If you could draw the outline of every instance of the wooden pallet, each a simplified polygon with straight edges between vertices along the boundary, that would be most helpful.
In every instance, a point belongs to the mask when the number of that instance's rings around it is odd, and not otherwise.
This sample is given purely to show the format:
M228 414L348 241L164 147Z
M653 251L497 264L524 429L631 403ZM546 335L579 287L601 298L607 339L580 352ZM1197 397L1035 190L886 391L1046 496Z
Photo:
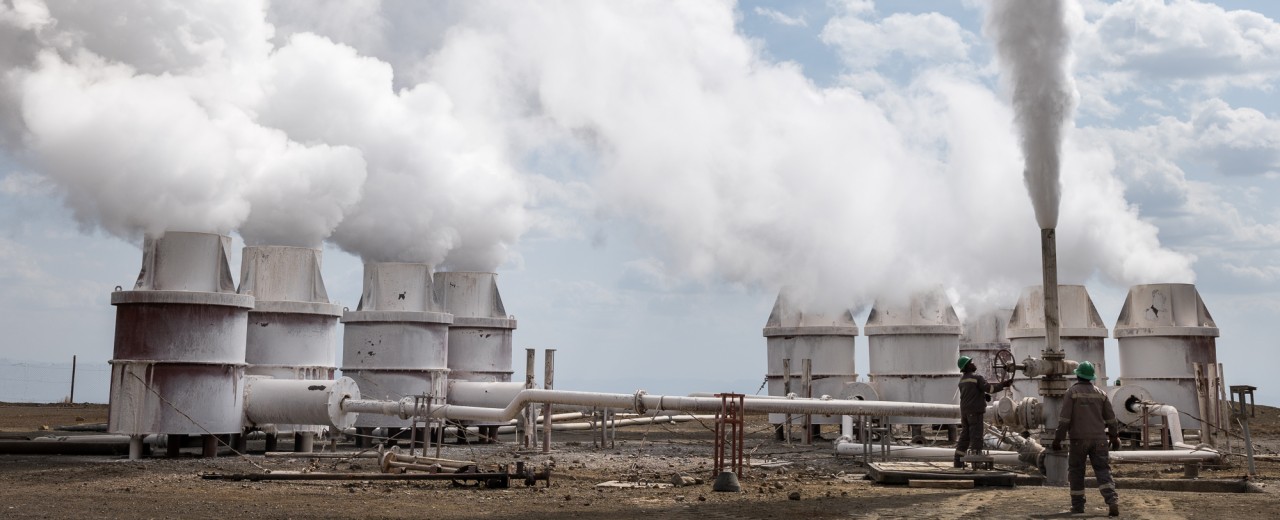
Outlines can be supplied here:
M868 474L875 482L883 484L908 484L913 480L927 481L950 480L963 480L972 481L975 486L1013 486L1018 474L1010 471L960 468L952 468L952 462L879 462L869 464Z

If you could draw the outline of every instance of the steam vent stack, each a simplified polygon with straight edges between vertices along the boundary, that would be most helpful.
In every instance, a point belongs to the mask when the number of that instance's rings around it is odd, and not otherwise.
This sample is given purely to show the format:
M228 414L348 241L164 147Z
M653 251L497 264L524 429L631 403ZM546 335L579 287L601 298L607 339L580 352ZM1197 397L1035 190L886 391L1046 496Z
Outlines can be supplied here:
M978 368L978 373L989 379L992 377L992 367L997 352L1011 348L1011 343L1007 336L1007 326L1013 309L997 309L967 317L964 323L959 342L959 353L963 356L969 356Z
M329 301L321 274L322 251L318 249L281 246L250 246L243 249L242 257L240 293L254 295L255 307L250 311L246 350L247 374L270 376L279 379L333 379L335 368L338 318L342 315L341 308Z
M909 302L893 303L879 300L870 312L865 329L869 345L870 380L882 399L888 401L947 404L958 404L957 387L961 374L956 365L959 353L960 322L945 293L941 289L915 294ZM946 418L890 417L888 421L898 424L955 424L957 419Z
M420 263L365 263L364 287L358 310L345 312L341 320L344 324L342 374L354 380L365 398L397 400L409 396L429 396L442 403L447 385L448 329L454 318L443 311L434 298L432 282L432 266ZM362 413L356 421L356 427L409 427L411 422L397 417Z
M802 311L789 296L786 289L779 294L762 334L766 338L768 394L772 396L784 396L788 393L783 360L790 359L790 392L803 397L803 360L810 359L813 398L825 395L840 398L845 384L856 381L855 356L855 338L858 334L858 328L850 312L846 310L832 313ZM813 415L811 424L839 424L841 417ZM785 414L770 414L769 421L774 424L784 424Z
M445 311L454 316L448 332L448 365L451 380L463 380L481 382L510 382L513 373L512 336L517 323L507 315L496 283L497 274L486 272L439 272L434 275L434 288L437 300Z
M1121 379L1125 385L1138 385L1148 390L1155 400L1172 405L1181 411L1198 416L1199 404L1193 363L1216 364L1216 340L1219 330L1193 284L1152 284L1131 286L1115 327L1120 357ZM1198 419L1182 415L1183 429L1201 429L1201 424Z
M159 238L147 238L144 244L142 268L133 290L113 292L110 302L117 308L108 425L109 432L134 435L153 434L191 435L240 433L242 417L247 317L255 302L252 296L237 294L229 265L230 237L214 234L170 231Z
M1097 378L1094 384L1105 386L1108 380L1105 357L1104 342L1108 332L1085 287L1081 285L1059 285L1058 291L1060 334L1060 343L1067 360L1093 362ZM1012 353L1019 363L1029 357L1042 358L1045 345L1045 327L1044 296L1040 285L1025 288L1012 314L1007 332L1012 344ZM1013 391L1015 400L1025 397L1039 397L1039 386L1036 380L1026 378L1020 371L1014 381ZM1068 380L1074 381L1074 376L1068 376Z

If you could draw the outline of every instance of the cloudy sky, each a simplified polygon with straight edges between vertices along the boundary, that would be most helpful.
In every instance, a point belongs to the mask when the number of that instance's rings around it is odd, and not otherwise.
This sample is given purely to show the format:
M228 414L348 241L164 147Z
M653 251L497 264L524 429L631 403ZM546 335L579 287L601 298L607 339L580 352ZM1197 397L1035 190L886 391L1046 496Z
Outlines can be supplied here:
M496 270L507 310L518 318L516 366L523 370L523 348L557 348L557 387L611 391L758 391L766 366L762 328L780 286L793 286L815 307L853 308L860 326L872 301L942 284L963 316L1014 304L1022 287L1039 283L1038 219L1028 194L1008 62L993 43L1002 33L987 1L635 2L208 2L123 1L109 3L0 0L0 328L0 370L30 382L59 376L12 367L80 359L82 369L105 369L112 347L111 288L131 286L140 265L140 237L169 230L232 232L238 243L324 246L329 296L353 308L360 297L361 259L428 262L451 270ZM1274 98L1280 75L1280 7L1264 1L1065 1L1067 119L1062 130L1058 235L1060 282L1086 284L1104 320L1113 324L1131 284L1194 281L1223 333L1217 344L1230 384L1254 384L1267 404L1280 402L1280 391L1264 384L1276 362L1280 327L1280 118ZM40 399L31 382L0 387L0 400ZM77 389L78 398L106 400L105 377ZM866 373L865 337L859 337L859 373Z

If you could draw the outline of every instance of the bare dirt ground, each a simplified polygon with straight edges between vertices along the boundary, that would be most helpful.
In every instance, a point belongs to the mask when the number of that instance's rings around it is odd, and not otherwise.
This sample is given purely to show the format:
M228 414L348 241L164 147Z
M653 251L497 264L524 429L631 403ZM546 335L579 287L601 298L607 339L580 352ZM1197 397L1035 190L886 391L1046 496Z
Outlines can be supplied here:
M0 455L0 518L486 518L537 519L568 518L906 518L932 520L974 518L1081 518L1105 516L1106 511L1096 491L1089 491L1089 511L1084 515L1069 515L1067 489L1032 486L962 489L927 489L882 485L863 479L864 467L854 459L834 456L828 440L810 446L777 442L763 417L748 417L746 444L752 462L783 461L791 464L771 469L749 468L741 482L741 493L713 492L710 486L713 454L711 424L652 425L619 429L613 448L595 448L590 432L555 432L551 454L520 450L510 434L491 445L444 445L441 457L477 461L487 468L519 461L553 468L551 487L514 482L507 490L454 485L446 481L231 481L202 479L206 473L261 473L265 471L378 472L375 459L268 458L261 455L262 441L250 442L251 455L201 459L192 448L176 459L157 457L131 462L124 457ZM1171 492L1121 488L1122 518L1163 519L1267 519L1280 517L1280 462L1257 462L1262 493ZM56 434L39 428L105 422L106 408L101 405L0 405L0 439ZM1280 409L1260 407L1251 429L1260 454L1280 452ZM1183 476L1179 465L1114 465L1119 478L1177 479ZM703 479L703 483L687 487L603 489L596 485L609 480L666 483L677 473ZM1202 479L1244 479L1244 459L1232 456L1225 467L1201 470ZM350 444L339 444L340 451L354 450Z

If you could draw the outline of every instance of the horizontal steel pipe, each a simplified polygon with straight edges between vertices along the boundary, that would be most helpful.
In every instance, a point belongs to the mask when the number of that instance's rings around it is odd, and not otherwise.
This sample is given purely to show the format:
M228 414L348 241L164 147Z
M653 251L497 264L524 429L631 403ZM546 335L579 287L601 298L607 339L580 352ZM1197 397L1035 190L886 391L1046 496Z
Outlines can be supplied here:
M504 408L484 408L449 405L415 407L414 399L410 398L394 401L359 399L343 400L342 411L398 416L406 419L413 416L482 421L506 421L515 417L526 404L533 403L631 410L641 413L651 410L676 410L686 412L720 412L722 404L721 398L647 395L642 391L635 394L620 394L551 390L527 389L518 393L513 401ZM831 415L934 417L959 418L959 405L879 401L843 400L753 399L744 401L743 411L749 413L777 413Z

